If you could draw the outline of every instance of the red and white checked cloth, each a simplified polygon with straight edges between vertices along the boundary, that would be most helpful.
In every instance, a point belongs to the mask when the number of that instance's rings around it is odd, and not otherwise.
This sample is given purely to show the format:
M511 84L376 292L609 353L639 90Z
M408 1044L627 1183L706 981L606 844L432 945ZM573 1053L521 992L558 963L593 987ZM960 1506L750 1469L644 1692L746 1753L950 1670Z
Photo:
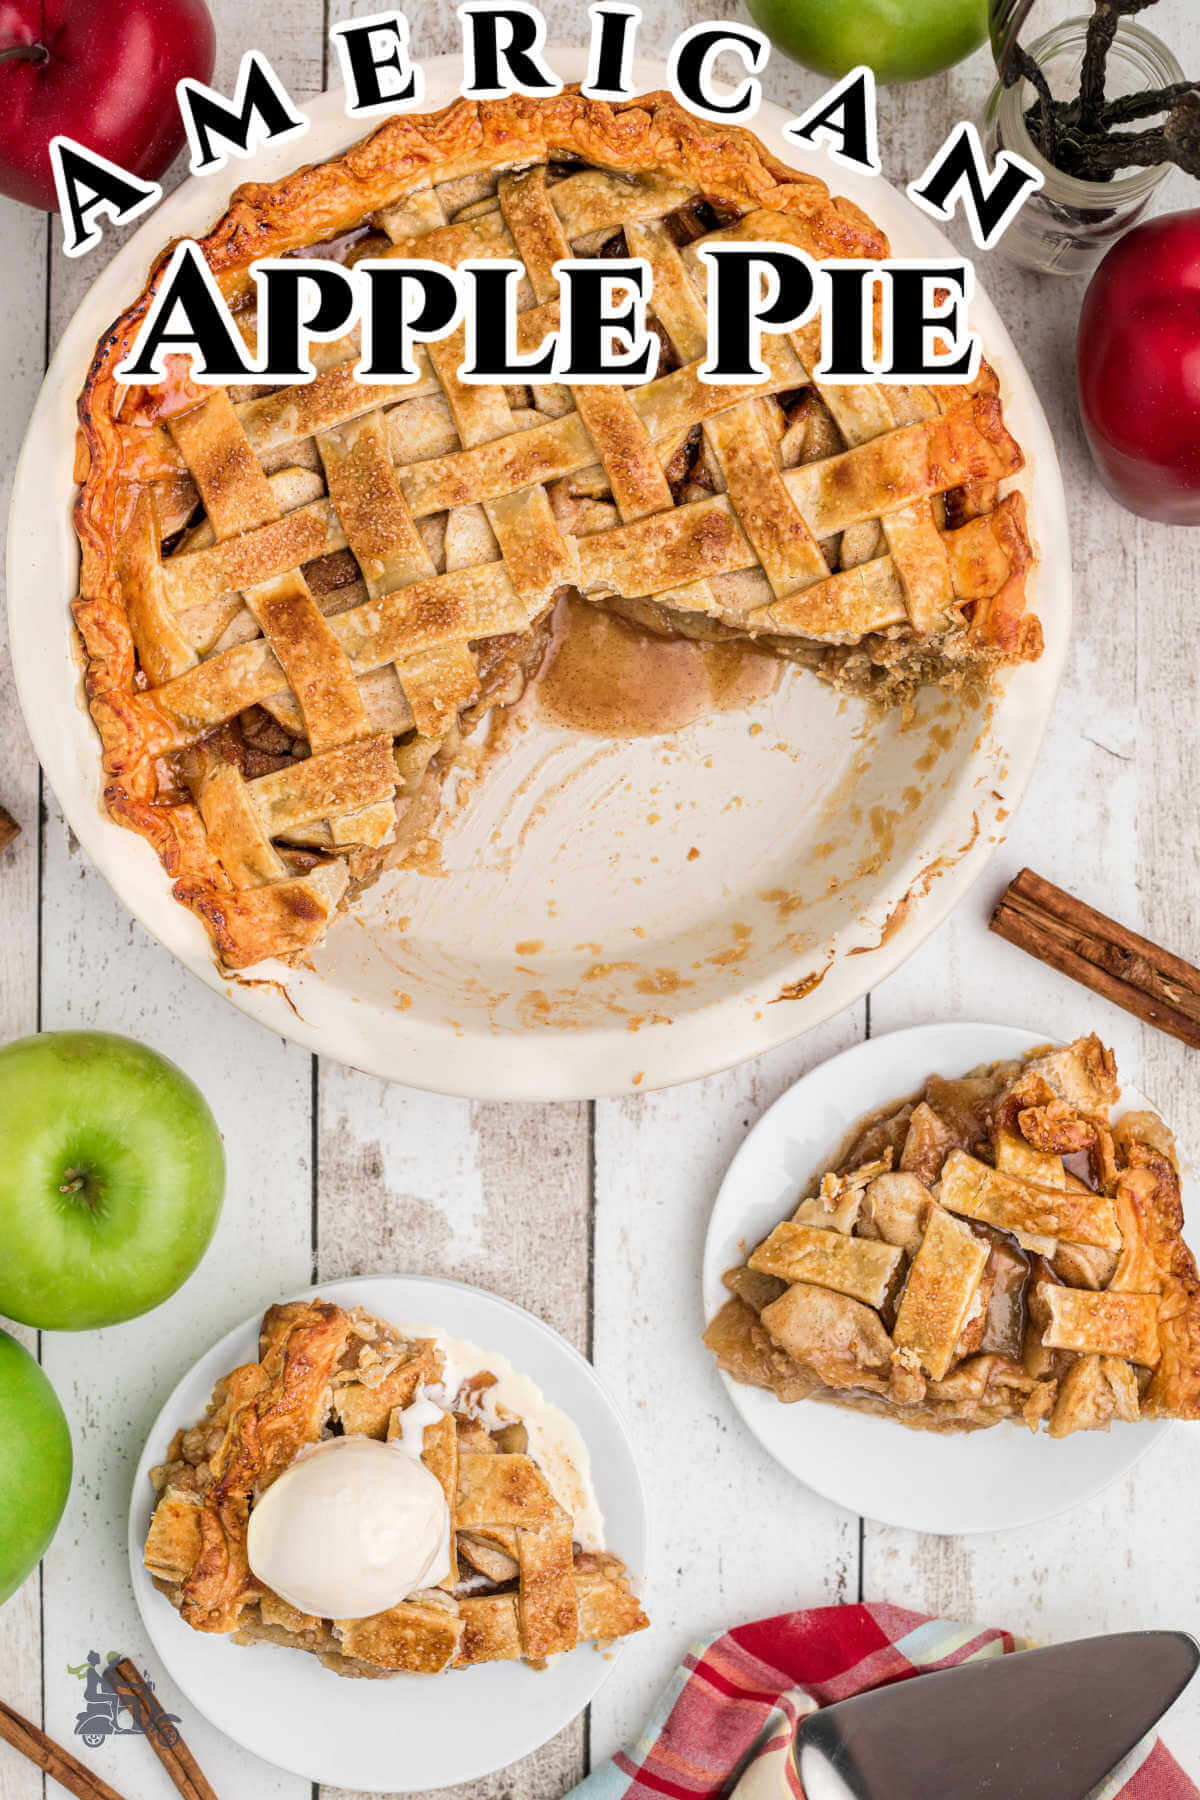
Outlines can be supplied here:
M589 1776L573 1793L573 1800L714 1800L736 1791L737 1800L803 1800L790 1752L800 1721L815 1709L869 1689L962 1663L996 1657L1028 1646L1006 1632L932 1619L885 1604L859 1604L800 1611L740 1626L696 1646L677 1671L639 1741ZM1198 1800L1199 1792L1158 1739L1149 1736L1094 1793L1090 1800Z

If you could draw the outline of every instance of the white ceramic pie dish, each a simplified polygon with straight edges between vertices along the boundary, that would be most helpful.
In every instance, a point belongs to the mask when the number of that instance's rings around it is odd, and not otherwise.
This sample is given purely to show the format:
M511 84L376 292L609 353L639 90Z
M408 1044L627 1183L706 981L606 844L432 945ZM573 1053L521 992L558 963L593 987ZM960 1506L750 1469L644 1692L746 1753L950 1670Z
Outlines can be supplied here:
M751 1434L796 1478L847 1510L914 1531L955 1534L1022 1527L1078 1506L1126 1473L1172 1428L1170 1421L1114 1425L1109 1432L1080 1432L1056 1442L1010 1422L977 1432L943 1436L824 1404L782 1404L771 1394L733 1382L721 1372L720 1379ZM950 1023L916 1027L862 1042L811 1071L780 1097L744 1139L723 1180L709 1225L703 1264L704 1319L711 1319L728 1296L721 1276L793 1209L798 1196L860 1118L914 1093L933 1072L953 1078L980 1064L1018 1056L1049 1039L1024 1029L990 1024ZM1200 1219L1200 1195L1184 1167L1185 1232ZM1119 1112L1153 1105L1117 1071L1123 1089Z
M96 337L140 287L151 258L167 239L208 227L245 168L183 183L101 273L63 336L35 409L15 478L8 551L12 655L26 721L53 790L86 853L142 923L198 976L269 1028L314 1050L388 1078L473 1097L574 1098L669 1085L761 1053L843 1010L907 957L962 897L1000 840L1030 775L1066 658L1071 574L1061 479L1047 424L1006 330L982 294L972 314L1002 385L1007 420L1029 461L1020 479L1040 560L1030 591L1047 636L1042 661L1016 670L983 714L933 692L922 697L917 725L874 719L800 671L785 674L778 693L747 712L720 713L671 736L610 743L533 720L444 833L444 876L390 873L332 929L307 970L261 965L251 985L219 973L200 923L177 904L150 848L103 813L98 742L82 702L68 603L76 590L77 550L70 520L75 402ZM854 175L779 138L786 112L765 103L751 127L781 159L816 173L871 212L900 254L951 255L941 231L884 182ZM363 133L334 92L304 103L313 131L255 164L257 178L332 154ZM432 110L457 92L457 58L425 63L425 106ZM583 52L552 53L564 80L583 77ZM662 66L641 63L634 74L643 89L665 84Z
M522 1664L489 1664L434 1677L357 1680L338 1677L308 1654L270 1645L243 1646L190 1629L155 1588L141 1561L155 1496L147 1472L163 1460L175 1430L202 1417L216 1379L256 1357L261 1311L212 1346L167 1398L147 1440L134 1477L129 1516L129 1554L134 1593L150 1639L171 1677L197 1710L234 1741L275 1765L331 1787L387 1793L417 1791L477 1780L531 1753L583 1711L610 1672L622 1646L582 1645L538 1672ZM621 1557L642 1597L649 1543L646 1504L631 1444L616 1408L588 1362L548 1325L498 1296L459 1283L419 1277L379 1276L329 1282L290 1298L315 1296L348 1307L360 1306L394 1324L436 1324L449 1334L502 1354L575 1424L587 1447L609 1547Z

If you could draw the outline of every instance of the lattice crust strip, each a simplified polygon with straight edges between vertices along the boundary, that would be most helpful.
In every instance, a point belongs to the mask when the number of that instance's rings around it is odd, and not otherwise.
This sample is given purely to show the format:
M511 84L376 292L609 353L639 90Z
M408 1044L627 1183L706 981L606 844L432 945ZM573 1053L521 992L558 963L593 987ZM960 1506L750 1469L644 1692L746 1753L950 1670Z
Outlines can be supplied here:
M790 1402L813 1397L881 1414L922 1430L974 1429L1012 1419L1056 1437L1140 1419L1200 1417L1200 1278L1184 1235L1179 1172L1169 1131L1153 1113L1112 1113L1120 1096L1112 1054L1094 1036L954 1080L932 1077L919 1100L863 1121L842 1163L724 1279L731 1295L704 1335L726 1374Z
M356 383L357 339L316 346L314 381L270 391L181 390L168 416L121 401L119 425L84 407L96 488L103 472L122 511L103 599L91 593L90 537L83 524L86 587L76 615L106 678L91 683L117 814L156 841L232 967L316 941L348 878L376 868L422 775L481 695L481 649L527 636L562 591L654 607L667 624L701 614L715 629L832 657L867 640L884 646L887 664L934 653L967 669L1037 653L1037 623L1024 615L1024 581L1032 559L1019 494L999 500L997 484L1022 466L988 370L969 388L834 387L813 381L820 327L764 340L767 379L734 389L698 379L706 348L704 243L784 239L819 254L880 254L887 246L868 223L812 182L786 174L743 134L708 131L659 96L634 115L565 97L550 110L506 101L435 121L391 121L369 144L374 181L325 165L323 225L288 248L357 230L347 254L423 258L454 266L469 258L515 258L522 264L518 348L533 350L559 321L556 260L621 247L651 264L660 371L644 386L479 387L459 380L462 334L420 352L418 382L405 387ZM276 728L266 769L236 743L258 708ZM159 803L159 772L175 759L193 803ZM142 674L121 685L110 646L123 630ZM245 254L212 247L229 292L245 282ZM555 131L555 153L520 155L533 121ZM411 173L385 181L377 161L405 145ZM661 167L636 145L651 126ZM455 154L433 150L440 129L455 134ZM348 858L333 876L313 857Z

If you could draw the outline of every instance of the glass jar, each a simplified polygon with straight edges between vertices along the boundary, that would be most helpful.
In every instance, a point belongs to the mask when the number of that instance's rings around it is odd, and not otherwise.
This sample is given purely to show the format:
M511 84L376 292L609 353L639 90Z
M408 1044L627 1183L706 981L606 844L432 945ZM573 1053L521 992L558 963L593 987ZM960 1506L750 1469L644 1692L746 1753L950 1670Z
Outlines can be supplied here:
M1002 148L1018 154L1044 175L1044 186L1028 198L998 244L1009 256L1039 271L1069 275L1090 271L1108 248L1142 216L1159 184L1171 171L1170 163L1118 172L1110 181L1085 181L1067 175L1048 163L1029 135L1024 113L1038 96L1029 82L1023 79L1006 88L997 84L988 103L986 140L989 158ZM1106 95L1110 100L1184 81L1183 71L1166 45L1142 27L1123 17L1107 60ZM1028 53L1044 72L1056 100L1077 97L1086 42L1087 19L1068 20L1028 46ZM1139 131L1153 121L1144 121L1131 128Z

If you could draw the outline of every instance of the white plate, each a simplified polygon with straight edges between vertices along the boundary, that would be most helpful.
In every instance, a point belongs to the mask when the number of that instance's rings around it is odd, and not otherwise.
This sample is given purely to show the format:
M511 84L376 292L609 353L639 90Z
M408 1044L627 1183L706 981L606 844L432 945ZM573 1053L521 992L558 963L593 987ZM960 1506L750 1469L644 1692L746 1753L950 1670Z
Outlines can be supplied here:
M175 1682L201 1713L236 1742L275 1765L331 1787L391 1793L474 1781L527 1755L566 1726L589 1703L613 1667L620 1644L602 1652L590 1643L555 1659L541 1672L522 1664L486 1664L438 1677L356 1680L339 1678L311 1656L268 1644L248 1648L188 1628L154 1586L141 1561L154 1498L147 1471L164 1460L173 1432L203 1415L216 1379L242 1363L256 1360L260 1312L215 1345L179 1383L154 1424L134 1478L129 1524L129 1550L134 1593L152 1643ZM631 1446L616 1408L588 1363L557 1332L505 1299L461 1284L427 1278L379 1276L325 1283L306 1292L349 1307L362 1306L392 1323L438 1324L448 1333L504 1355L576 1424L588 1449L608 1545L627 1565L640 1592L646 1566L648 1535L645 1500Z
M846 1509L906 1529L947 1534L996 1530L1029 1524L1077 1506L1125 1473L1171 1428L1169 1423L1116 1424L1108 1433L1079 1433L1057 1442L1012 1424L954 1437L911 1431L895 1423L820 1404L783 1405L767 1393L722 1378L732 1401L754 1436L791 1474ZM959 1076L976 1065L1021 1055L1047 1038L1008 1026L954 1023L916 1027L863 1042L813 1070L782 1095L750 1132L727 1171L714 1208L706 1240L703 1275L704 1316L710 1320L728 1296L721 1276L793 1209L798 1196L859 1118L917 1091L930 1073ZM1124 1084L1120 1111L1151 1105L1132 1086ZM1193 1183L1184 1175L1184 1211L1200 1217Z
M958 902L987 862L1027 784L1064 663L1070 610L1069 551L1060 473L1047 424L1004 325L981 292L973 316L1003 386L1007 417L1029 460L1021 479L1041 560L1031 590L1047 636L1041 663L1015 671L986 717L934 693L922 696L919 726L874 720L802 671L785 674L778 693L748 713L722 713L669 737L610 744L537 721L499 761L445 836L445 877L390 873L333 929L308 970L259 969L279 981L240 985L217 974L201 924L176 902L151 849L102 813L98 743L81 701L67 602L77 589L77 550L70 522L75 400L98 335L139 289L152 256L169 238L206 230L246 169L239 163L225 175L184 182L100 274L63 337L39 398L15 478L9 537L10 642L30 736L65 814L91 860L144 925L195 973L273 1031L346 1063L418 1086L476 1097L567 1098L626 1092L690 1079L765 1051L841 1011L906 958ZM779 137L788 114L765 103L752 128L782 160L817 173L868 210L890 234L896 254L952 255L939 229L881 180L855 176ZM334 92L304 103L312 132L260 159L253 173L263 179L336 152L362 133ZM453 97L461 73L455 57L424 64L429 109ZM582 50L552 55L565 79L582 78ZM643 62L634 71L639 87L663 86L662 66Z

